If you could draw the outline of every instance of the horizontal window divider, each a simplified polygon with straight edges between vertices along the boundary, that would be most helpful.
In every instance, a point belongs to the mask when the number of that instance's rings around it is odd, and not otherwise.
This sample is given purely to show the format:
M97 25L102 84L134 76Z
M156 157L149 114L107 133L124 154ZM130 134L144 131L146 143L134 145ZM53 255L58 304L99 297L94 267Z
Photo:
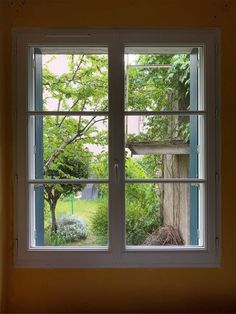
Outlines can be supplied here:
M49 184L72 184L89 183L101 183L101 184L105 183L109 183L109 179L31 179L27 181L30 184L40 185Z
M107 246L99 246L93 247L86 246L82 247L74 246L67 247L69 246L59 246L61 247L55 246L38 246L29 248L29 251L48 251L53 252L64 251L71 252L75 251L88 252L94 252L109 253L109 247Z
M170 115L187 116L192 115L205 115L206 113L206 111L200 110L198 111L125 111L124 115L125 114L127 116L131 116L144 115L148 116L161 115L161 116Z
M204 179L184 178L146 178L144 179L125 179L125 183L190 183L197 184L204 183L208 182Z
M136 253L144 251L147 252L160 251L164 251L166 252L171 251L169 252L182 251L184 252L189 251L204 251L207 249L203 246L193 245L184 245L180 246L174 245L163 246L165 245L155 246L157 245L151 246L146 246L142 245L140 246L126 246L124 251L123 253L133 252Z
M27 111L28 115L37 116L108 116L110 112L106 111L68 111Z
M129 65L128 63L127 68L170 68L173 66L169 64L147 64L143 65L139 64L135 65L137 64L131 64Z

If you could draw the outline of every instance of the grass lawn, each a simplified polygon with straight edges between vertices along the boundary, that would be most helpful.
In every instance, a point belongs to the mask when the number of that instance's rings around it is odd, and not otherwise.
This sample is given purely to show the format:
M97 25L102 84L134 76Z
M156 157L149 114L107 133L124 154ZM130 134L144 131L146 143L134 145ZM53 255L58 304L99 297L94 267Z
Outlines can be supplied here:
M73 207L72 209L72 202L67 198L68 199L60 200L58 201L56 211L57 218L63 215L75 215L76 217L80 217L84 219L84 220L88 225L90 228L91 224L91 219L93 214L97 209L99 204L99 200L82 200L74 198Z
M73 206L70 198L66 198L64 199L59 199L56 208L56 217L58 218L63 215L71 215L73 214L74 216L82 218L86 223L88 227L88 237L84 240L83 240L76 242L64 244L69 246L71 245L74 246L92 246L99 245L99 244L96 238L92 233L91 231L92 221L92 217L95 212L99 206L100 200L82 200L75 198L74 197Z

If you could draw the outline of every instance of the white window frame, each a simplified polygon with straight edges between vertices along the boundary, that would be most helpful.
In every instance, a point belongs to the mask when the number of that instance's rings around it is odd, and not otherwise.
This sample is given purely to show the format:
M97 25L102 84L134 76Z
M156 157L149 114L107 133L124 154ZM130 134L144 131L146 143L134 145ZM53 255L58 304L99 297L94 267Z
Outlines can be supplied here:
M82 268L173 267L216 267L220 265L220 133L219 114L220 110L219 75L219 57L220 35L217 29L212 28L208 29L152 29L148 30L134 29L111 30L77 29L15 29L13 33L13 67L14 109L13 124L15 131L14 157L15 162L13 171L14 179L15 207L14 232L14 263L16 267L65 268ZM125 234L124 195L124 156L123 151L119 149L124 143L124 127L116 117L121 115L124 102L124 47L134 45L155 46L174 46L203 47L204 51L204 82L202 79L206 115L205 150L206 183L205 212L205 245L201 247L153 247L125 247L124 234ZM29 56L30 47L51 46L74 46L98 45L108 45L109 56L109 104L110 108L109 141L111 152L109 159L109 168L111 185L109 211L110 228L109 232L110 240L108 248L52 247L30 247L29 236L29 199L27 171L27 157L28 120L27 111L33 86L29 82L29 71L32 65ZM114 169L118 163L119 169L119 183L117 180ZM119 211L113 209L116 208L124 208ZM117 195L123 195L117 199Z

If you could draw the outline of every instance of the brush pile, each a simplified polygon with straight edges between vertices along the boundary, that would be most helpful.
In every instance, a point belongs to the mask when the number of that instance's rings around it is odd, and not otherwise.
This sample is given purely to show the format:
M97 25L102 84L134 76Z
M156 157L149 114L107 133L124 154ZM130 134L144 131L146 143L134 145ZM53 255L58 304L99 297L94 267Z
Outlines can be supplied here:
M156 245L160 246L175 245L184 245L184 241L179 229L176 228L170 225L167 225L160 227L147 237L145 241L144 240L144 245Z

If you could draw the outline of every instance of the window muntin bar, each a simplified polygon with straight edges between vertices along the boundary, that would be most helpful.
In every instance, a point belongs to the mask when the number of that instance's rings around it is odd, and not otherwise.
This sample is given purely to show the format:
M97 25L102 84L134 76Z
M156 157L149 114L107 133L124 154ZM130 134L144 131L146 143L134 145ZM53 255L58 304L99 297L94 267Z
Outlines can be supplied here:
M175 110L171 111L125 111L125 115L128 116L134 116L138 115L151 116L149 115L158 116L171 116L176 115L180 116L195 115L206 115L206 111L202 110L197 111L191 110L187 111L178 111Z
M56 116L94 116L95 114L93 111L73 111L28 111L28 115L33 116L51 116L49 115ZM96 111L96 117L97 116L107 116L110 114L106 111Z

